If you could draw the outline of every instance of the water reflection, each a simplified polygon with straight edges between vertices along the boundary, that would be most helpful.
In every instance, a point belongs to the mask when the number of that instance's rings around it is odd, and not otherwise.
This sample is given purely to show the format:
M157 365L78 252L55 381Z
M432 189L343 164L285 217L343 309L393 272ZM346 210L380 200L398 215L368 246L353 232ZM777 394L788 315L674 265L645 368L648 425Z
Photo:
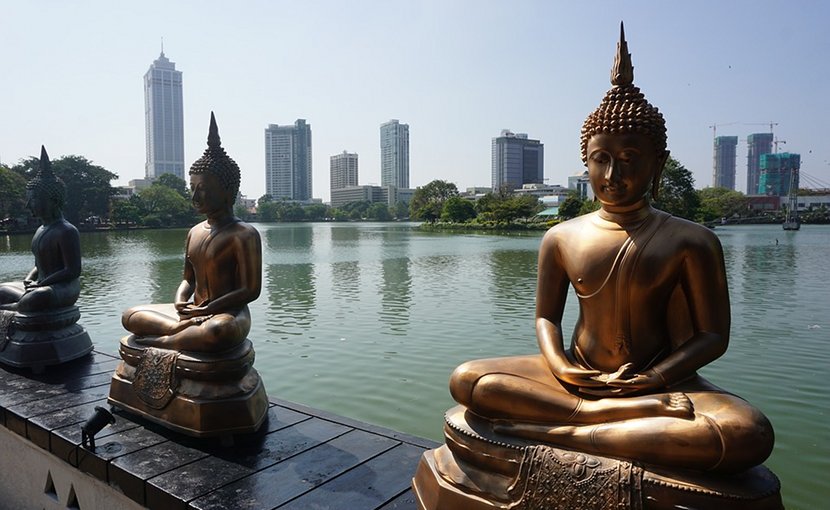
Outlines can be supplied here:
M381 271L382 281L380 286L381 306L380 318L381 322L388 326L388 333L395 335L405 335L408 329L410 314L410 303L412 296L412 280L410 272L410 260L409 245L411 234L385 228L382 232L382 252Z
M529 250L493 250L489 255L490 280L492 289L495 322L505 335L517 335L513 327L516 315L528 315L532 318L535 307L535 296L537 257L537 252Z
M353 318L358 309L360 304L361 270L358 261L346 261L344 262L332 262L331 267L332 289L331 296L333 300L333 312L334 316L337 321L344 321Z
M409 313L411 293L410 259L403 258L386 259L382 260L382 284L380 289L382 309L380 315L380 320L389 327L389 334L406 335L409 319Z
M266 247L271 250L276 251L282 250L301 251L311 250L314 238L312 226L308 225L298 225L296 226L277 226L266 230Z
M265 290L268 294L270 304L267 314L267 329L271 336L285 341L291 336L301 335L310 330L314 323L316 317L315 308L315 280L314 265L310 263L301 264L271 264L266 267L265 276Z
M334 246L343 245L356 245L360 237L360 232L358 228L350 225L331 225L330 228L331 241Z

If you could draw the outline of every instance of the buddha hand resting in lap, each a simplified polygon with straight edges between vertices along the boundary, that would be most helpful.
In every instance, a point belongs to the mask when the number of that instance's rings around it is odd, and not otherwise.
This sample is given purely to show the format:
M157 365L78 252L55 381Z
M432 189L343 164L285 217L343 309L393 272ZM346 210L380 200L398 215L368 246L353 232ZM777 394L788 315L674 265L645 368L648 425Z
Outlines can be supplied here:
M254 228L235 217L232 208L239 188L240 174L238 167L221 146L215 119L212 114L207 149L202 157L194 163L189 171L193 205L199 213L207 215L207 219L192 228L187 236L183 279L176 292L174 304L142 305L125 310L122 317L123 326L137 336L136 342L150 346L181 351L210 352L221 352L232 348L244 341L250 329L251 321L248 303L258 298L261 288L261 243L259 234Z
M697 370L721 356L727 348L730 331L730 307L722 249L717 237L707 228L653 209L648 196L657 197L661 174L667 160L665 120L633 84L633 68L622 36L608 94L582 127L581 149L594 193L601 206L598 211L554 226L545 234L539 251L536 317L536 332L541 355L469 361L456 369L449 384L453 397L471 412L492 422L495 431L595 454L628 459L652 465L714 471L738 471L764 462L773 446L773 428L762 413L742 399L712 385L697 374ZM563 311L570 286L575 288L580 310L569 348L565 347L562 326Z
M35 265L22 282L0 283L0 309L27 313L46 312L74 305L80 294L81 259L79 234L76 228L64 219L62 211L65 197L65 184L53 174L46 149L42 148L39 171L27 185L27 208L42 221L32 240L32 249L35 259Z

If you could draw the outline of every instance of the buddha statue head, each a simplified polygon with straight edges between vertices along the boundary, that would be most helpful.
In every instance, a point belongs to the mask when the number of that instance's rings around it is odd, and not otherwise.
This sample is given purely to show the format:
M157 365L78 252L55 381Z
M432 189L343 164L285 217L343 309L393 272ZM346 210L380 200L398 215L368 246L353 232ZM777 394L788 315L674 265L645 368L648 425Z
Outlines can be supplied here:
M586 118L581 130L581 159L590 168L588 146L596 135L606 135L613 137L629 135L635 144L646 145L659 164L659 168L655 169L653 175L645 176L649 179L652 197L656 200L663 165L668 156L666 149L666 127L664 118L657 108L650 104L638 87L633 84L634 75L631 58L624 35L624 28L621 22L620 39L611 73L611 88L607 92L598 107Z
M214 114L211 112L210 128L207 142L208 146L201 158L194 162L189 171L193 192L193 204L200 213L206 213L218 207L230 209L236 199L240 183L240 170L236 162L228 156L222 147ZM205 193L199 193L197 189L201 185L205 187Z
M62 180L53 173L50 160L44 146L42 146L40 161L37 173L27 184L27 206L34 215L43 218L59 215L65 202L65 186Z

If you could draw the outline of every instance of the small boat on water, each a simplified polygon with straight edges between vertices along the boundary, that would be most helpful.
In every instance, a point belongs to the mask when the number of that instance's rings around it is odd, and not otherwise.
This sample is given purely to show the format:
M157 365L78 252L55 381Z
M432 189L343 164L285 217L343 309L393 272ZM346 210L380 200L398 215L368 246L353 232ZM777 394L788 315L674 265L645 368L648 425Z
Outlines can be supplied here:
M798 216L798 204L797 197L798 177L797 168L794 168L790 174L790 182L788 194L788 201L785 219L782 226L785 231L796 231L800 230L800 220Z

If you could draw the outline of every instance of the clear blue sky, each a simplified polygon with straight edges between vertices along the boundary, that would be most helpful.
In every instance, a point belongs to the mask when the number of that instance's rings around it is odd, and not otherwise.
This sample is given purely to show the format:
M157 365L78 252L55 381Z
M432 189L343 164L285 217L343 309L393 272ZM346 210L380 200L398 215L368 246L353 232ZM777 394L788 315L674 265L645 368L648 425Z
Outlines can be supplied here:
M359 153L360 183L380 183L379 124L395 117L410 125L411 181L413 188L440 177L463 187L490 185L490 142L505 127L543 141L547 182L565 184L568 176L582 169L577 142L581 124L607 91L620 20L624 20L638 86L667 119L671 153L694 173L697 188L712 184L712 124L722 123L717 135L739 135L737 189L745 191L745 135L767 131L772 120L783 151L801 153L803 173L830 183L830 146L827 142L830 107L830 2L814 1L521 1L460 0L400 1L144 1L140 2L0 0L0 161L9 164L36 153L44 143L52 157L79 153L119 175L119 185L143 176L145 160L143 75L159 53L162 36L165 53L184 74L185 160L187 168L204 150L210 111L215 110L225 149L242 166L242 192L255 199L264 193L264 127L306 118L313 130L314 196L329 199L329 157L344 150Z

